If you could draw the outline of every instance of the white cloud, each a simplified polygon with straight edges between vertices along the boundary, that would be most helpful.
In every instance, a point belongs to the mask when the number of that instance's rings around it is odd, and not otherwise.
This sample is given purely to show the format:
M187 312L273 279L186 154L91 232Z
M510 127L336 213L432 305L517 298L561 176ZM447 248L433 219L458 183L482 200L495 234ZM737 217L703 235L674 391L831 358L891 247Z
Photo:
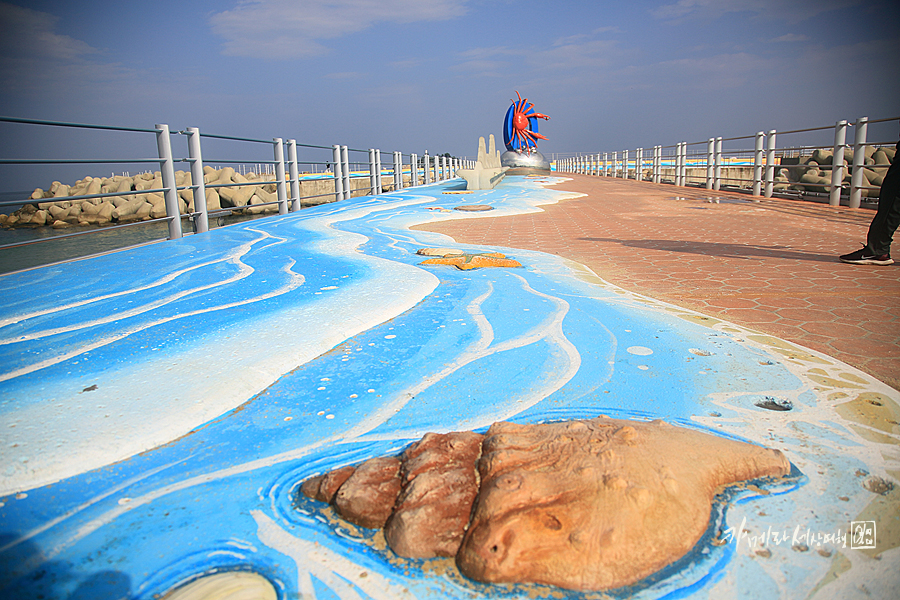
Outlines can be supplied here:
M786 34L771 40L773 42L798 42L810 40L808 36L800 34L794 34Z
M60 19L54 15L6 3L0 3L0 85L9 92L15 91L17 96L53 93L59 93L61 89L69 93L120 77L129 72L118 64L97 62L103 52L76 38L57 32Z
M748 12L762 18L784 19L790 22L799 22L813 17L819 14L859 4L863 0L692 0L678 0L677 2L663 5L650 11L651 15L662 20L678 20L690 18L717 18L725 14L739 12Z
M6 3L0 3L0 52L5 59L27 57L60 60L74 60L99 51L81 41L55 32L59 18L50 14Z
M210 19L212 30L225 40L223 52L227 55L269 59L292 58L326 53L329 49L319 42L358 32L382 22L403 23L445 20L466 14L466 0L307 0L303 2L292 0L241 0L234 9L214 14Z
M451 68L456 71L465 71L477 76L499 76L507 72L521 74L523 65L530 72L539 73L543 76L556 78L559 72L570 72L574 70L595 70L609 66L614 56L619 55L618 42L607 40L591 40L581 34L556 40L549 48L536 50L530 46L526 48L515 48L504 46L474 48L459 54L464 60Z

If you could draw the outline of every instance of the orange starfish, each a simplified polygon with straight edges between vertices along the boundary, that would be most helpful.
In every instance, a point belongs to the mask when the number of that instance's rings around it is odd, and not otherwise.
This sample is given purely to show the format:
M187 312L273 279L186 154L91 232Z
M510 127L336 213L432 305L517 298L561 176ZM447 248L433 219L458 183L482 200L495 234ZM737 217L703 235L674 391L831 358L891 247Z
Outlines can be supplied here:
M522 265L518 261L506 258L504 254L492 252L488 253L470 254L472 253L450 254L446 255L440 258L434 258L423 261L420 265L436 265L440 264L453 265L462 270L469 270L484 267L521 267Z

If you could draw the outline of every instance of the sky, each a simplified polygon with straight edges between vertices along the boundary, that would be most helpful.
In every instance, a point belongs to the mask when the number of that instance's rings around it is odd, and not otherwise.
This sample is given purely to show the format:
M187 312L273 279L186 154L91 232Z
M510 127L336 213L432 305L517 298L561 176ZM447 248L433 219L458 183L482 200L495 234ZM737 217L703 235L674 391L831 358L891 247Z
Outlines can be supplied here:
M900 117L900 5L894 0L748 0L574 1L490 0L179 0L131 1L17 0L0 3L0 116L146 128L165 122L173 131L195 126L205 133L268 139L279 137L313 145L341 144L361 149L475 156L478 136L501 135L504 114L518 91L552 120L540 122L540 150L546 155L608 151L755 133L832 125L839 119ZM1 125L0 155L8 157L67 156L108 156L133 143L109 134L95 139L78 132ZM143 138L137 157L155 150L155 141ZM6 167L0 174L8 190L16 178Z

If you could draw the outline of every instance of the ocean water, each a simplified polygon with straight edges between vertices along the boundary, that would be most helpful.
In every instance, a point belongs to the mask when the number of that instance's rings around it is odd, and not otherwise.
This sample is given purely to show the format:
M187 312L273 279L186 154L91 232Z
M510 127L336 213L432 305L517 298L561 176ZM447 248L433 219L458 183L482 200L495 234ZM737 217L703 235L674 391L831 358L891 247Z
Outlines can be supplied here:
M0 228L0 246L8 244L26 244L8 248L0 248L0 274L7 273L63 261L68 261L139 245L168 239L168 226L163 222L133 224L127 227L115 228L91 225L55 229L51 227L36 227ZM210 229L264 217L265 215L229 215L210 218ZM182 218L182 226L184 234L190 234L191 222ZM91 231L85 235L69 235Z
M796 470L785 482L727 494L715 507L709 533L683 561L637 586L611 593L616 598L806 597L839 563L842 573L828 588L835 596L854 597L863 583L876 593L900 584L896 548L873 560L837 541L814 536L842 531L874 502L864 483L898 468L896 445L878 441L834 410L835 405L868 393L898 401L899 394L849 366L768 336L621 290L576 263L532 250L460 245L445 236L409 229L416 223L537 211L565 197L563 177L509 177L494 190L461 194L458 180L337 203L218 229L202 235L4 276L0 294L0 466L0 560L11 567L2 574L0 590L11 597L155 597L208 573L253 572L269 580L283 597L358 598L525 598L551 591L527 585L497 587L469 581L427 561L403 561L372 542L374 531L350 531L295 494L309 476L400 450L427 431L483 430L497 419L528 423L599 416L665 420L682 426L784 450ZM472 253L501 251L524 266L463 271L447 265L423 266L417 249L450 246ZM808 552L770 541L771 560L763 560L745 537L721 546L712 541L721 532L795 531L813 531ZM463 204L490 204L489 214L454 211ZM791 411L767 411L766 400L792 405Z

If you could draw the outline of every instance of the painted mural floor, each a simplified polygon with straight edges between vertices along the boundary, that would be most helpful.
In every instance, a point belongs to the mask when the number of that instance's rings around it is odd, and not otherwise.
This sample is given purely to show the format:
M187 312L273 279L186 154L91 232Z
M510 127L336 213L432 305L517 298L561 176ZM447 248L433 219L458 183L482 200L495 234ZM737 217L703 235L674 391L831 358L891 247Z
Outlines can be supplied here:
M461 245L442 235L409 229L419 223L520 213L567 197L552 187L563 178L509 177L494 190L460 194L459 180L311 208L293 214L242 223L205 234L0 278L0 458L0 590L4 597L157 598L204 574L244 581L260 574L284 598L630 597L653 598L884 597L900 587L900 532L893 476L900 467L896 427L882 426L900 394L848 365L787 342L615 288L580 265L538 251ZM483 430L496 420L530 423L601 416L654 419L780 449L794 465L794 475L779 485L733 489L713 510L709 534L675 566L628 589L583 594L536 585L487 585L462 578L450 560L406 560L394 556L373 531L350 529L295 497L300 484L310 476L401 450L427 432ZM501 251L524 267L460 270L451 265L423 265L417 249L448 246L473 254ZM489 213L453 210L462 205L490 205Z

